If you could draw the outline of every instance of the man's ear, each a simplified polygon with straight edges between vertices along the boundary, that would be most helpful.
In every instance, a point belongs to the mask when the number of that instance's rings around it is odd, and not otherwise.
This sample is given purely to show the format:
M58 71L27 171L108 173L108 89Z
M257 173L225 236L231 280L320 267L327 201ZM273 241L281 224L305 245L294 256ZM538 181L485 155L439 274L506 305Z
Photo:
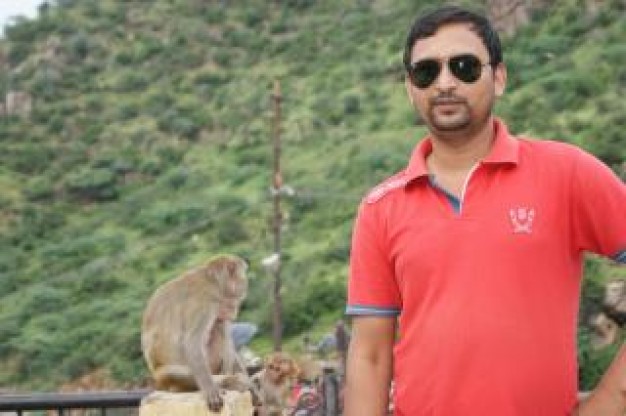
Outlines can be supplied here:
M507 77L507 70L505 64L502 62L498 64L494 70L494 82L495 94L497 98L501 97L504 93L506 87Z

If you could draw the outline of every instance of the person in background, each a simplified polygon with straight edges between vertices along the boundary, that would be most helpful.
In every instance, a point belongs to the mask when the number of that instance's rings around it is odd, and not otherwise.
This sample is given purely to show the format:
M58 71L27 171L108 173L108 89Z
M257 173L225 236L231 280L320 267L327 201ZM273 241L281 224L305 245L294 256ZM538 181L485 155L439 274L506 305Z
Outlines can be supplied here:
M498 36L486 17L458 7L445 6L418 18L410 29L405 47L406 88L410 101L429 129L428 135L416 145L406 168L372 189L359 206L353 234L346 314L352 316L352 336L348 357L344 416L386 415L389 407L389 388L393 379L393 403L395 416L492 416L622 415L626 409L626 351L623 347L595 390L583 401L578 402L576 333L584 251L601 254L621 263L626 263L626 186L610 169L587 152L566 143L515 136L493 112L494 103L505 91L507 73Z

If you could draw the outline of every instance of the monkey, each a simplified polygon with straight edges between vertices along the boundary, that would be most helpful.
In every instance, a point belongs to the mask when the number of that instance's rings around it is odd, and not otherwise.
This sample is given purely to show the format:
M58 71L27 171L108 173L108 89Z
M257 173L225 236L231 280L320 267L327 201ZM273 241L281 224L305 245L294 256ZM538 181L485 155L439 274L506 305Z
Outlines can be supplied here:
M608 282L605 286L605 291L602 303L602 311L594 315L590 320L590 325L594 332L592 342L594 348L600 349L612 344L616 341L620 333L620 329L626 322L626 280L620 279L616 279Z
M266 416L281 416L287 406L291 390L300 373L298 366L292 358L286 354L281 352L275 352L266 357L262 370L252 376L253 380L258 389L262 406L261 415Z
M620 328L616 322L603 313L599 313L592 318L591 325L595 333L592 335L592 346L597 350L608 346L614 343L618 337Z
M141 337L142 350L157 390L180 392L200 390L206 398L209 409L216 412L221 410L223 403L218 384L213 375L242 373L247 375L242 363L238 358L230 334L229 325L237 316L240 305L247 293L247 263L241 258L231 255L221 255L211 259L203 265L191 270L160 286L149 299L143 315Z
M616 279L608 282L605 287L605 292L603 302L603 312L620 326L623 326L626 322L626 280L622 279Z

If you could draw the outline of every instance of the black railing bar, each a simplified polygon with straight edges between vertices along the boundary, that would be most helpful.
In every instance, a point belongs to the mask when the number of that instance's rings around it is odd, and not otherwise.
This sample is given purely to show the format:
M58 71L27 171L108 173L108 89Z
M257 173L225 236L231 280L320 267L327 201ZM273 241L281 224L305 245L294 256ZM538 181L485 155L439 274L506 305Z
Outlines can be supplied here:
M46 410L53 409L101 408L104 406L108 408L127 407L138 407L142 399L147 395L153 391L145 388L145 390L123 391L93 392L67 393L46 393L24 394L4 394L0 395L0 411Z

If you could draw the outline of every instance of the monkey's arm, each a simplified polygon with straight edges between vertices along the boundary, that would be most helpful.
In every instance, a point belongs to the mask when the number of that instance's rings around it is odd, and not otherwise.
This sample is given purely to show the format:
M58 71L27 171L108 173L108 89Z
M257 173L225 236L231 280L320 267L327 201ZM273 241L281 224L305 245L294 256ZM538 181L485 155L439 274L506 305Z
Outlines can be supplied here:
M576 416L622 416L626 411L626 345L622 345L617 355L597 386L589 397L580 402L573 414Z
M200 389L206 397L209 408L213 411L220 411L223 405L223 401L218 387L214 381L212 376L211 359L214 354L221 354L221 351L210 351L210 344L209 340L212 328L215 324L216 320L216 312L210 314L198 324L199 326L186 335L184 344L185 348L186 356L188 358L189 366Z
M345 416L380 416L388 413L389 393L392 371L392 351L395 337L396 319L388 317L361 316L353 318L353 337L349 347L347 363L345 402Z
M233 366L233 373L240 373L247 376L248 374L248 370L246 367L242 357L236 349L231 339L229 345L230 351L232 352Z

